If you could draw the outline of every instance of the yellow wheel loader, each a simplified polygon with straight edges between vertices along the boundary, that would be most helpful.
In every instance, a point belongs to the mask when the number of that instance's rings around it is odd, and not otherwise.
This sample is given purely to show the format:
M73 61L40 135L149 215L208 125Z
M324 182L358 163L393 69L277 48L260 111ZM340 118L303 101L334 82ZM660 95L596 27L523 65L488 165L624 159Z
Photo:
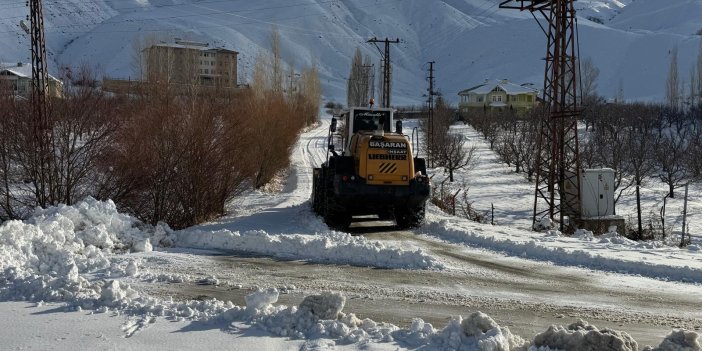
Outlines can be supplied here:
M327 141L328 152L326 162L313 171L313 191L311 200L314 211L323 217L325 221L332 229L346 230L351 223L353 216L377 215L380 220L394 218L399 228L410 228L419 226L423 222L425 214L425 204L430 194L430 183L426 173L426 163L424 159L417 157L413 150L414 135L411 139L402 133L402 121L395 123L395 131L390 131L393 124L393 110L389 108L352 108L340 115L343 125L343 132L337 132L337 118L332 118ZM334 140L341 138L342 150L336 150Z

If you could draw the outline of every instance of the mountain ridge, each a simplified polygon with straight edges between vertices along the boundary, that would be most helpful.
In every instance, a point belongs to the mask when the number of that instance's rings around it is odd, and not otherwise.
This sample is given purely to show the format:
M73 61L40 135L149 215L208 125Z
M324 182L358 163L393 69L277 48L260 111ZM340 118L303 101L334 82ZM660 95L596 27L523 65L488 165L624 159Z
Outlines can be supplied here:
M546 37L529 13L499 8L499 0L298 0L294 1L270 0L263 2L207 0L56 0L45 4L46 39L52 74L62 65L77 66L84 63L95 65L101 74L121 78L134 78L135 43L146 35L170 42L176 37L208 42L216 46L225 46L240 52L240 77L244 80L249 77L256 55L269 47L271 29L275 26L281 35L283 59L298 70L317 64L319 68L325 99L345 102L346 81L353 53L357 47L379 67L380 52L366 41L371 37L401 39L401 44L390 47L393 66L393 104L421 104L426 93L426 61L435 61L436 86L449 101L456 101L458 91L490 78L542 85L546 44ZM579 19L580 59L591 58L601 72L598 82L598 94L612 98L621 85L627 100L662 101L672 48L678 47L681 80L685 80L699 50L700 36L695 33L695 18L702 17L702 4L694 0L676 0L673 5L663 6L656 0L581 0L576 2ZM20 1L0 2L0 61L29 61L29 41L17 24L28 11Z

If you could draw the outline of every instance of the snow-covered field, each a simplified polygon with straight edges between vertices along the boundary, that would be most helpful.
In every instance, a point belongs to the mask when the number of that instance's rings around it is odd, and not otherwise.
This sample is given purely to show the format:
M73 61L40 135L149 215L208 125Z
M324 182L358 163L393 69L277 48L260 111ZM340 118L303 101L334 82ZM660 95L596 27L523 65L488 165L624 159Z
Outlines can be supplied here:
M702 215L702 201L698 184L692 184L688 204L688 220L692 244L682 249L678 247L682 222L682 199L669 200L667 207L667 222L675 228L666 242L656 241L635 242L615 233L594 236L591 232L581 231L572 236L565 236L555 230L545 234L529 231L532 221L534 185L526 180L525 176L499 163L495 155L489 148L489 144L469 125L454 125L453 131L467 136L467 147L476 146L476 159L471 168L457 171L455 182L444 185L453 192L460 189L468 192L468 197L478 211L488 213L494 205L496 228L440 215L430 216L426 231L443 239L502 252L512 255L553 262L557 264L580 266L600 270L633 274L662 279L702 283L702 224L699 220ZM642 190L644 216L649 211L658 212L667 188L651 179L651 186ZM635 195L629 191L620 201L616 210L625 217L635 216ZM434 169L434 183L441 183L446 178L441 169Z
M393 74L393 102L399 104L418 104L426 92L426 62L435 61L437 87L449 101L457 101L457 92L480 83L486 78L497 79L507 78L514 82L542 84L546 38L530 14L498 7L499 0L310 0L290 2L285 0L250 1L192 0L94 0L64 0L44 2L47 51L50 58L50 72L57 76L60 67L90 64L97 73L120 78L136 78L135 59L140 43L152 39L172 42L174 37L207 42L214 46L223 46L240 52L240 83L248 83L255 58L259 51L268 49L271 27L276 26L281 35L283 60L300 70L318 64L326 99L345 102L346 80L354 51L358 47L378 65L379 56L376 48L366 42L369 38L399 38L403 42L392 46ZM597 92L608 99L614 97L621 87L626 100L662 100L671 50L678 46L681 80L689 83L688 73L699 52L702 6L698 0L581 0L576 2L579 18L580 56L591 59L601 72ZM18 24L28 13L24 0L6 0L0 3L0 62L30 62L29 38Z
M595 238L590 236L566 237L557 233L535 233L519 228L520 215L514 214L512 223L490 226L450 217L431 207L426 224L413 233L428 244L421 248L421 241L381 240L330 231L308 208L312 166L324 159L324 142L328 119L320 127L302 135L293 154L293 164L280 192L252 192L231 204L229 217L177 232L164 225L150 227L116 211L114 204L87 199L71 207L64 206L37 211L30 220L4 222L0 227L0 297L2 314L12 316L0 331L4 346L12 349L27 347L60 349L93 348L147 348L163 349L204 347L219 349L256 350L386 350L407 349L446 350L514 350L531 346L530 350L549 350L541 344L568 350L570 342L599 348L609 342L633 345L628 334L597 329L586 324L563 320L564 328L537 327L541 334L517 336L497 320L510 320L511 316L491 316L475 311L462 316L446 315L441 326L416 318L406 327L360 317L344 307L351 301L341 292L312 291L295 285L294 278L278 277L279 283L258 280L256 286L248 285L249 277L224 277L237 267L200 268L213 257L228 255L292 262L303 261L310 265L375 267L379 277L427 271L439 276L445 271L455 276L464 275L457 261L436 254L435 245L466 251L468 256L484 256L501 264L511 262L515 268L543 260L555 271L575 266L587 269L588 275L602 280L621 281L621 289L641 289L686 295L686 302L702 293L702 265L699 251L660 245L641 245L613 235ZM244 292L243 304L209 298L183 299L154 292L159 287L189 285ZM673 308L659 318L676 317L681 323L702 328L702 310L677 310ZM424 292L426 307L459 291L448 281ZM661 344L689 345L689 350L700 350L697 334L673 334ZM510 289L492 294L513 300L539 304L547 302ZM280 297L300 290L305 293L300 302L289 306L278 303ZM347 282L372 292L374 283L362 279ZM401 313L400 301L389 299L386 311ZM488 184L470 187L477 194L491 188ZM498 188L509 174L492 178ZM481 294L479 287L466 286L470 294ZM593 308L612 308L601 302L594 302ZM252 270L267 274L265 264ZM580 304L589 300L586 292ZM480 162L491 163L487 157Z

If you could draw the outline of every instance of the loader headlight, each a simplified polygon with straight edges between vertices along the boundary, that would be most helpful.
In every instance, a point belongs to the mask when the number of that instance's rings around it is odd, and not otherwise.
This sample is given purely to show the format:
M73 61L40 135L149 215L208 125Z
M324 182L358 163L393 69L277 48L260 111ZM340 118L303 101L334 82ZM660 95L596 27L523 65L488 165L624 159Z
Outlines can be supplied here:
M368 179L371 180L373 180L374 177L372 175L368 175Z
M402 181L407 181L408 179L408 177L406 176L402 176Z

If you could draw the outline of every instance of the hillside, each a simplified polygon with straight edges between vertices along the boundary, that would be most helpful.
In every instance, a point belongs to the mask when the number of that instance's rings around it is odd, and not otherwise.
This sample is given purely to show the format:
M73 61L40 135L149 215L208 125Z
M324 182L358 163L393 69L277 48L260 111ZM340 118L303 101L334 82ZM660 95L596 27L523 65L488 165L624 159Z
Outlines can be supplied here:
M392 46L391 56L394 63L393 103L401 104L421 102L426 86L425 62L434 60L438 87L451 100L455 100L456 92L488 78L506 78L519 83L530 82L540 85L542 81L545 37L531 15L514 10L499 9L497 0L298 0L294 1L270 0L265 2L209 0L64 0L45 2L47 47L51 60L50 71L55 74L61 65L77 66L85 62L97 66L97 72L116 77L134 77L135 43L148 37L171 41L174 36L213 44L240 51L240 76L245 80L259 51L267 49L271 28L275 25L281 34L283 54L286 61L299 69L318 63L326 99L344 101L346 80L353 51L359 47L376 62L379 58L378 50L365 41L374 36L402 39L402 44ZM685 80L700 47L698 18L702 15L702 4L695 0L677 0L662 8L660 0L578 0L580 49L582 58L590 57L600 69L599 94L611 97L621 84L626 98L632 100L662 100L671 49L677 45L679 52L681 79ZM18 22L29 12L22 1L0 0L0 61L29 61L29 43Z

